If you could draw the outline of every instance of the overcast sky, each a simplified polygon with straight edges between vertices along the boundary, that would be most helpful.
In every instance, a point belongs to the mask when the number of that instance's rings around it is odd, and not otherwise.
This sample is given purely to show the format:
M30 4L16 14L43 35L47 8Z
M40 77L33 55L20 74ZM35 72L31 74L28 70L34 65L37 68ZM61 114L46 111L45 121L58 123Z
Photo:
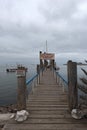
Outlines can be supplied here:
M0 0L0 60L1 62L8 61L13 59L15 62L19 59L24 59L24 58L28 60L32 58L35 60L35 59L39 58L39 54L38 56L40 50L44 52L46 49L46 39L48 42L48 51L50 52L54 52L58 61L63 63L70 59L70 60L83 61L87 58L87 0Z

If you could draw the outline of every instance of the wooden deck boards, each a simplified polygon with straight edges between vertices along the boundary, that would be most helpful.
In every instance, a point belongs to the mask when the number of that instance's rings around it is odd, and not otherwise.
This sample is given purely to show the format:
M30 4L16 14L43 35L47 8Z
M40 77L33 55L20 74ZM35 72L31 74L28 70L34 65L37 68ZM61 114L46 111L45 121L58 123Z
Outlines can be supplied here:
M45 71L44 73L42 77L41 75L40 84L36 86L34 92L29 95L27 103L27 110L28 110L30 114L28 119L22 123L17 123L16 121L12 120L10 120L8 124L6 124L3 130L87 130L87 121L86 119L76 120L72 118L68 111L68 104L67 97L67 93L63 92L63 88L57 84L56 85L56 81L53 76L53 72L49 70Z

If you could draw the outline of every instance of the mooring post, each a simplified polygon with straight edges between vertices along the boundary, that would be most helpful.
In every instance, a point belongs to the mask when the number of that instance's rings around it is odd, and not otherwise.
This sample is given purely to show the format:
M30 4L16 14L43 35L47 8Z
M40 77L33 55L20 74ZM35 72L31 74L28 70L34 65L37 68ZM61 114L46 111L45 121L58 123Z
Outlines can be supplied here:
M57 71L56 73L56 84L57 82Z
M26 108L26 71L25 67L20 66L19 65L17 69L17 73L18 87L17 100L18 111L19 110L27 109Z
M68 73L68 97L69 105L69 109L70 111L75 108L77 108L78 104L78 95L77 82L77 63L76 62L68 61L68 69L67 67Z
M41 58L42 51L41 50L39 54L40 56L40 67L42 70L43 66L43 62Z
M50 60L50 64L53 72L53 77L54 75L54 63L55 61L54 60Z
M37 67L37 71L38 75L37 80L37 84L40 83L40 65L38 63Z

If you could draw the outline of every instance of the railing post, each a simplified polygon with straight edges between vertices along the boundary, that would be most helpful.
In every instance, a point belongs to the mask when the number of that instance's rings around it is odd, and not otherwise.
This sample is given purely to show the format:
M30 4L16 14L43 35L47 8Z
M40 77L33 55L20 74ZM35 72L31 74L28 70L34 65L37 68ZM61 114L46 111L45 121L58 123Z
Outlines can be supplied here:
M32 81L32 93L34 93L34 88L35 86L34 81Z
M60 79L60 78L58 74L58 71L57 74L58 75L57 78L57 82L59 85Z
M44 71L42 67L42 77L43 75L43 71Z
M27 109L26 108L26 71L25 67L20 66L20 67L17 68L17 73L18 87L17 100L18 111L19 110Z
M70 111L78 106L78 97L77 84L77 66L76 62L68 61L68 70L67 68L68 72L68 95L69 105L69 109Z
M37 74L38 72L37 82L39 85L40 81L40 65L37 65Z
M56 84L57 82L57 71L56 73Z

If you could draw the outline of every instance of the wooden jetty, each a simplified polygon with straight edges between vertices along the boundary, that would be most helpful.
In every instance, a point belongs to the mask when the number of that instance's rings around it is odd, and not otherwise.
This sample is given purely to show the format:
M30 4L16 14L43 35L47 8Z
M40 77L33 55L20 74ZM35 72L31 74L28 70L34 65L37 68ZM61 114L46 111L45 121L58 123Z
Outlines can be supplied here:
M58 78L56 83L56 78L54 75L53 71L49 69L48 69L43 72L43 76L41 73L40 79L40 83L36 85L32 92L31 93L28 97L27 104L26 103L27 107L26 108L29 113L29 116L27 120L22 123L17 123L14 119L9 121L4 127L3 130L87 130L87 119L85 119L77 120L72 118L70 113L69 111L68 104L68 100L67 93L64 89L62 85L62 84L59 83L59 79Z

